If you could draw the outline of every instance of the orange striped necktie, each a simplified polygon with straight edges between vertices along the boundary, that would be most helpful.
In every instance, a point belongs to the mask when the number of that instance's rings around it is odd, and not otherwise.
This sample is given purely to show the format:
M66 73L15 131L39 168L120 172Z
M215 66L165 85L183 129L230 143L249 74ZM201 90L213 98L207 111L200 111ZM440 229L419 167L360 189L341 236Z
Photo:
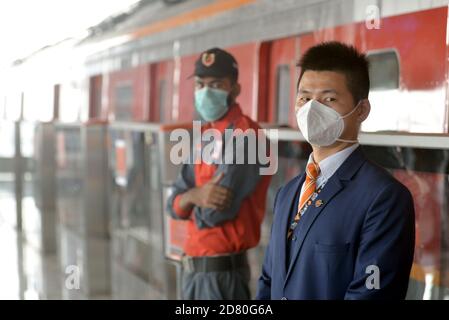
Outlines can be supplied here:
M314 162L312 162L307 165L306 170L306 178L304 183L304 187L302 195L301 195L297 211L297 213L294 218L292 225L288 231L287 238L290 239L292 235L294 229L302 216L300 212L303 207L316 190L316 182L318 177L320 173L320 167Z

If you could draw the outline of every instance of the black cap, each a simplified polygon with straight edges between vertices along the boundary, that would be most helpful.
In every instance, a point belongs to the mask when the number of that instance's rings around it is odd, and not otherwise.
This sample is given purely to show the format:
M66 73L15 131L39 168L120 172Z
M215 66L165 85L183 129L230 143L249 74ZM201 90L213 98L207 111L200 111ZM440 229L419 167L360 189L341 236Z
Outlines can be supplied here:
M195 63L195 70L194 75L201 77L218 77L220 78L229 76L234 79L238 79L238 65L236 59L229 53L219 48L212 48L201 53L199 57Z

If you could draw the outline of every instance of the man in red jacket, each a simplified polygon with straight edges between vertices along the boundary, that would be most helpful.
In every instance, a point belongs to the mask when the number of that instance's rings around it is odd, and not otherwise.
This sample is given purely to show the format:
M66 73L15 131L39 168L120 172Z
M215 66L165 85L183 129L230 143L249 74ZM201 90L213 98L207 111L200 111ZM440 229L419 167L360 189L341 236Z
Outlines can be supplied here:
M250 272L245 250L257 246L260 238L260 227L264 217L266 197L270 177L260 175L261 163L246 161L242 164L217 162L208 164L204 160L190 164L183 164L180 174L173 186L171 195L168 200L168 209L173 218L188 220L188 235L184 246L185 256L183 260L182 294L184 299L250 299L249 283ZM213 48L202 53L195 64L195 107L198 113L205 122L201 127L201 132L212 128L221 133L224 142L225 129L232 129L237 134L250 130L256 132L260 129L259 125L243 114L236 99L240 92L240 86L238 82L238 66L234 57L224 50ZM222 143L224 149L228 143Z

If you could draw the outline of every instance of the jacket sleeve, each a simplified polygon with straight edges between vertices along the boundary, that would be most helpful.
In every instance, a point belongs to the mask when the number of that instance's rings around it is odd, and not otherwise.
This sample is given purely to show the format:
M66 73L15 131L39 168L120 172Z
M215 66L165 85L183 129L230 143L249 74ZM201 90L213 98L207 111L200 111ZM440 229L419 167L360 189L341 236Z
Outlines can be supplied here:
M274 221L271 230L270 234L270 238L265 254L261 274L258 281L258 287L256 295L256 299L261 300L271 300L271 282L272 266L272 262L274 251L274 244L273 229ZM273 212L276 213L276 206L279 190L278 191L275 197L274 204L274 208ZM273 222L275 218L274 216Z
M367 212L363 226L356 261L353 279L346 292L345 299L404 299L407 291L409 276L413 260L415 236L415 223L413 199L408 189L395 181L381 190Z
M255 163L251 163L246 156L248 148L248 144L246 140L244 141L246 142L236 145L232 164L226 164L224 160L223 162L217 166L216 175L223 171L224 176L218 185L231 189L233 193L233 201L229 208L222 211L218 211L213 209L196 207L194 208L196 221L199 228L212 227L219 225L227 221L235 219L240 209L242 201L254 191L261 178L260 171L261 165L256 157ZM241 164L237 161L237 157L243 154L243 163ZM260 199L260 201L264 201L267 199Z
M172 218L177 219L186 219L190 218L191 212L187 212L181 209L179 205L180 196L184 193L190 189L195 187L195 180L194 176L193 167L191 164L183 164L180 172L177 178L174 183L171 187L170 191L170 195L167 201L167 210Z

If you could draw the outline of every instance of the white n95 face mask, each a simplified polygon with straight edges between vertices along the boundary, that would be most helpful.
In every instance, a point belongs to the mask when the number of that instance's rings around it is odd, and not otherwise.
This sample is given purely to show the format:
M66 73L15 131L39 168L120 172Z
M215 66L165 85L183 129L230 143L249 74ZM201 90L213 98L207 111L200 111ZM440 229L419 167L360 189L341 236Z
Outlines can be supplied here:
M315 100L310 100L299 109L296 114L298 125L304 137L310 144L320 146L329 146L338 141L352 143L358 142L355 140L349 140L339 139L344 129L344 121L343 119L351 115L358 107L360 103L350 112L343 116L333 109Z

